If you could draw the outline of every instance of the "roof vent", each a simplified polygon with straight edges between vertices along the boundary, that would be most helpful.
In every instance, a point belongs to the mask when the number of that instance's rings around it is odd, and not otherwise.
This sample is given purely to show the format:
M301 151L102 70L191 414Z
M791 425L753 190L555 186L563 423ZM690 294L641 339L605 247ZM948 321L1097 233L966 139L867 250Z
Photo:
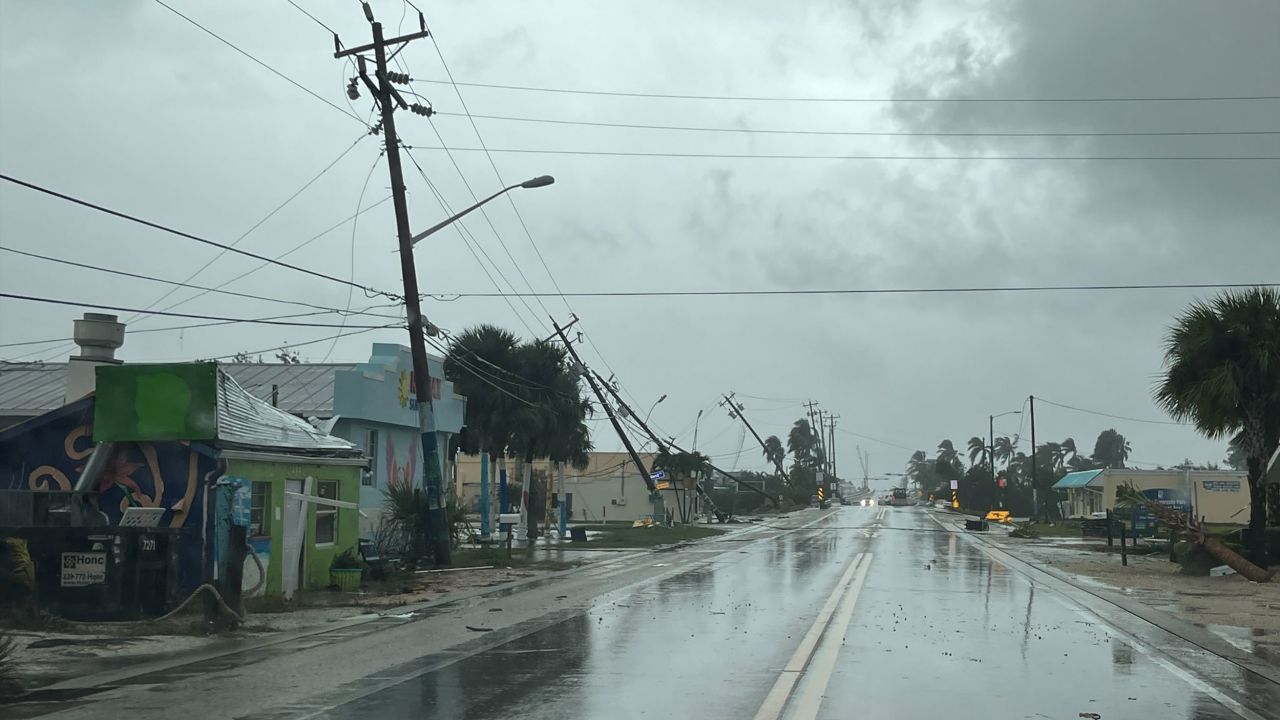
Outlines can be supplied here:
M96 313L85 313L82 319L74 321L73 340L81 349L79 357L113 363L115 351L124 344L125 326L115 315Z

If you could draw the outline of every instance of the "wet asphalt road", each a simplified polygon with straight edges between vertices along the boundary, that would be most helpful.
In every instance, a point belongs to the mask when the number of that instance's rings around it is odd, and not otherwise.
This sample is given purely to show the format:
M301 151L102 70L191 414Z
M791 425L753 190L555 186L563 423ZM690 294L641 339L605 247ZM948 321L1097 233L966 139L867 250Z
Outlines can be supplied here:
M846 507L827 512L811 511L675 552L630 555L506 595L475 599L412 616L362 624L289 643L143 674L60 708L59 717L101 717L105 701L112 717L275 718L684 718L1081 718L1205 718L1270 717L1280 705L1280 687L1186 643L1109 612L1103 620L1060 583L985 550L983 545L919 508Z

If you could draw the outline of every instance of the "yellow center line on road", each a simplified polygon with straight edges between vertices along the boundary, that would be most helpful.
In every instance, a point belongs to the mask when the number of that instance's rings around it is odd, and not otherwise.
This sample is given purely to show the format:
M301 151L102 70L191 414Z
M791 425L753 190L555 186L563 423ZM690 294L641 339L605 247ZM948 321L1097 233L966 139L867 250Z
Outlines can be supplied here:
M816 651L820 639L830 623L841 601L845 596L860 567L865 567L871 556L867 553L858 553L852 557L845 571L821 609L817 617L775 682L755 716L753 720L779 720L802 674ZM851 614L853 602L849 602L849 610Z

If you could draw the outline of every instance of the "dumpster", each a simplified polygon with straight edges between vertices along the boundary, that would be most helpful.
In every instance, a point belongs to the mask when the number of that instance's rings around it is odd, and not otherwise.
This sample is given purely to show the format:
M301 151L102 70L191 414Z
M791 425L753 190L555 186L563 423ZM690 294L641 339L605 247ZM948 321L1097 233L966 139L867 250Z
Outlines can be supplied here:
M174 605L176 593L176 531L171 529L116 527L0 527L0 540L14 540L24 544L34 567L36 600L39 605L60 616L74 620L123 620L159 616Z

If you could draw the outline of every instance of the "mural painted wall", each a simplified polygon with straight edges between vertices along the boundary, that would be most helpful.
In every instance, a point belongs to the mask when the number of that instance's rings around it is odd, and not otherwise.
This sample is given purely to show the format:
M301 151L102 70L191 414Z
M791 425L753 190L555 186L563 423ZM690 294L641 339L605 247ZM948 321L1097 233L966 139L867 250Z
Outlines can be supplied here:
M195 442L118 442L99 481L93 501L111 524L118 523L124 510L129 506L165 508L160 526L178 529L179 590L191 591L200 584L204 576L201 528L209 519L205 513L205 488L224 472L212 449ZM93 448L94 398L87 398L0 433L0 485L8 489L51 490L72 490Z

